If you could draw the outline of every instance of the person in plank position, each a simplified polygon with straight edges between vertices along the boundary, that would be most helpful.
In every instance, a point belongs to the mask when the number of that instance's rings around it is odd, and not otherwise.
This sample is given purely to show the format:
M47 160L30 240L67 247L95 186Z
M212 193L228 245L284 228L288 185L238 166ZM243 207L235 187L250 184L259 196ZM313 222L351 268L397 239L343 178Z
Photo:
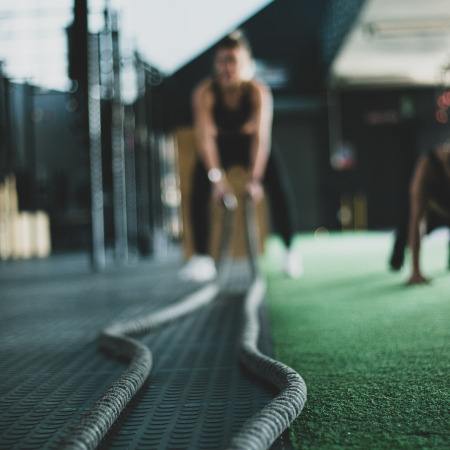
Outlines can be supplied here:
M450 227L450 144L447 143L435 149L431 150L419 160L414 170L410 186L409 213L407 224L407 236L412 255L412 273L408 281L409 285L423 284L430 282L422 273L420 262L420 256L421 242L424 235L439 227ZM390 263L392 269L398 270L403 263L405 242L402 246L399 237L403 234L399 232Z

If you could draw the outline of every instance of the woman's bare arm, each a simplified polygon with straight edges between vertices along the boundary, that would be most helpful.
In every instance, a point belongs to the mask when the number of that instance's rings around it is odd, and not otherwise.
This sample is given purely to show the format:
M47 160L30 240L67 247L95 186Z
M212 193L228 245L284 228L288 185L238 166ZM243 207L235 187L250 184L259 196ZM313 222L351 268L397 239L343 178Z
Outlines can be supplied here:
M422 158L417 165L414 172L410 188L410 200L409 237L409 243L412 254L412 274L407 284L421 284L429 282L422 274L420 267L420 254L422 234L421 227L425 218L427 208L428 196L428 182L430 174L430 168L427 158Z
M210 88L211 81L207 80L199 85L193 92L192 101L194 128L198 151L207 171L214 168L220 168L220 161L216 143L217 129L212 117L213 97Z
M250 153L250 170L253 179L261 181L263 179L270 151L271 143L271 135L273 115L273 101L271 93L268 87L261 83L257 82L253 82L253 91L252 95L253 113L251 122L253 130Z
M211 89L211 80L207 80L202 83L194 90L192 98L192 103L194 119L194 127L198 151L205 167L213 187L212 194L215 200L219 201L228 193L232 192L232 190L226 181L225 176L222 170L219 154L216 142L217 128L213 120L212 111L214 99Z
M250 180L246 187L247 192L255 200L260 200L264 194L262 184L271 147L271 137L273 110L273 102L271 93L268 87L261 83L256 82L252 82L252 99L253 113L251 119L243 126L241 131L251 135L250 154Z

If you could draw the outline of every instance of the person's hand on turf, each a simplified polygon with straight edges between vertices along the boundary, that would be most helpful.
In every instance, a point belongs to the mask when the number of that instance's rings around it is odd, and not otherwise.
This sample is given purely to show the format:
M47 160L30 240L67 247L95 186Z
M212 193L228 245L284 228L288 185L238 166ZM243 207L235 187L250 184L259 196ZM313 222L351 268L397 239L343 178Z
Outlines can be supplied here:
M430 281L419 272L413 272L413 273L407 283L407 285L411 286L412 285L429 284Z

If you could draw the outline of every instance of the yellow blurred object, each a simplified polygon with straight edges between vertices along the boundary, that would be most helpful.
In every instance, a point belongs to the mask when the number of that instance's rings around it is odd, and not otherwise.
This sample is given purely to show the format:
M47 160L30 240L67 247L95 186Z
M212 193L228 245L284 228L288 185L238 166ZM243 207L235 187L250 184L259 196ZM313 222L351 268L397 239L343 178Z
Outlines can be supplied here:
M45 212L41 211L31 212L19 212L15 177L12 175L6 177L4 182L0 184L0 258L1 260L37 257L44 257L49 255L51 251L50 224L48 216Z
M194 132L192 128L181 128L176 133L176 138L178 154L178 163L180 179L181 201L183 228L183 243L185 258L188 259L194 252L190 215L190 203L192 174L197 158L197 153ZM249 176L245 168L233 165L226 173L227 179L233 188L238 201L238 207L234 214L233 228L230 245L230 255L234 257L242 257L247 255L247 248L244 215L244 203L245 198L244 189ZM219 205L211 201L211 221L210 254L213 258L217 258L220 246L220 239L222 232L224 209ZM257 224L259 231L259 240L261 251L268 232L267 225L267 205L264 199L256 205Z

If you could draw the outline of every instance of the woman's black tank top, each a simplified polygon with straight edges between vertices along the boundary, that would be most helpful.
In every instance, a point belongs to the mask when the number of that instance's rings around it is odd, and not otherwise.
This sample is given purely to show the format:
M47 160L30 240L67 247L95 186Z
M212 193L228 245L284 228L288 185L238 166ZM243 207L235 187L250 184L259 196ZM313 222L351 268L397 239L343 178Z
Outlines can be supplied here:
M427 156L429 162L432 167L434 174L433 181L430 187L430 196L443 208L450 211L450 181L446 173L441 160L436 156L436 152L432 150L428 152Z
M238 105L236 108L230 109L224 102L222 93L216 81L212 82L212 89L214 97L213 116L216 125L218 129L219 134L232 135L238 135L242 126L250 119L252 111L251 98L251 88L250 84L246 83L242 86L243 91Z
M218 134L216 140L222 166L226 169L234 164L248 167L250 163L250 151L251 135L241 133L241 128L251 117L252 112L251 97L251 85L247 83L242 87L243 91L239 103L236 108L230 109L224 102L222 93L217 83L213 81L212 88L214 98L213 113L213 118L218 130Z

